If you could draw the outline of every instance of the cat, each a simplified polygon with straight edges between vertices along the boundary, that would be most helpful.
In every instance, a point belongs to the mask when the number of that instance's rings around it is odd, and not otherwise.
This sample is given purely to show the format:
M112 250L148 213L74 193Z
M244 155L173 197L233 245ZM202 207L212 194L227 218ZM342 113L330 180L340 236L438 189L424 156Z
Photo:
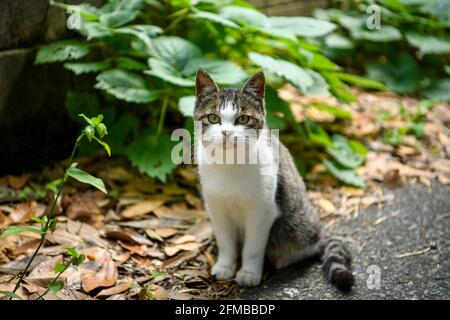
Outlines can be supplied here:
M351 266L351 256L343 241L324 235L318 215L308 197L304 183L287 148L275 137L269 137L272 144L262 143L261 132L268 129L264 99L265 89L265 75L260 72L251 77L241 89L220 89L206 71L199 69L196 76L196 98L194 112L194 121L202 134L196 134L196 147L195 154L197 161L203 200L212 224L218 248L218 258L210 273L220 280L233 279L242 287L256 286L261 283L264 260L266 256L269 263L277 269L286 267L298 261L319 255L323 261L322 268L328 280L342 290L350 290L354 282ZM219 150L235 150L237 145L250 142L252 146L247 148L248 152L258 152L266 161L265 166L273 170L263 173L259 163L247 163L227 164L203 161L210 146L215 146ZM241 255L241 268L237 272L238 260Z

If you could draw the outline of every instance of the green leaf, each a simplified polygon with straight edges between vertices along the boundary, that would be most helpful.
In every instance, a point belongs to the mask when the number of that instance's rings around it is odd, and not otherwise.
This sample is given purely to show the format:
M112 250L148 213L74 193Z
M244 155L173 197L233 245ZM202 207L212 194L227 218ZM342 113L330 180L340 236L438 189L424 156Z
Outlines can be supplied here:
M108 134L106 126L102 123L99 123L95 128L100 139L101 139L106 135Z
M450 38L446 37L440 37L432 35L419 34L414 32L406 32L406 38L409 44L414 47L418 48L422 55L431 54L445 54L450 52Z
M386 25L382 25L380 29L369 30L364 28L354 29L351 30L351 34L354 39L365 40L376 42L386 42L397 41L402 39L402 35L400 31L396 28L392 26Z
M303 92L305 92L309 86L310 87L315 83L311 75L307 71L300 67L288 61L279 59L275 59L269 56L260 54L255 52L250 52L248 55L251 60L257 65L265 70L283 78L288 81L293 85Z
M333 115L337 118L348 120L352 120L352 113L342 109L342 108L335 106L330 105L323 103L315 103L311 104L311 106L318 110L322 111L327 112Z
M346 50L353 49L353 42L348 38L342 35L335 33L328 35L324 40L327 47L334 49L341 49Z
M184 96L186 97L181 97L178 102L179 109L183 116L188 117L192 117L194 112L196 97L197 96Z
M106 14L102 14L99 19L101 23L109 27L114 28L122 26L134 20L137 16L139 12L138 11L122 10L121 11L117 11Z
M341 100L348 103L356 101L356 98L352 93L349 87L336 76L335 73L329 72L322 72L321 74L326 80L330 86L330 91L331 89L332 94Z
M126 57L118 57L114 59L114 61L118 69L136 71L141 71L147 69L147 65L145 64L130 58Z
M36 64L59 62L70 60L75 60L83 57L89 53L89 48L87 45L74 40L65 40L61 41L55 42L41 48L38 52L35 61Z
M148 88L144 78L140 75L132 72L116 69L101 72L97 77L97 83L95 87L103 90L119 99L130 102L141 103L149 103L159 99L159 93Z
M95 134L95 130L93 126L89 125L85 127L83 131L88 139L89 142L91 142Z
M199 68L205 69L211 76L215 81L221 84L228 85L239 84L246 80L249 75L240 68L240 67L229 61L216 59L195 58L190 60L189 60L182 70L182 74L187 77L194 77Z
M364 157L354 151L351 146L348 140L343 136L336 134L332 137L332 145L328 146L326 150L339 164L347 168L355 168L361 165L364 161Z
M277 91L271 87L267 85L265 95L265 101L266 105L267 119L270 128L277 129L281 130L285 128L286 123L295 123L295 120L291 110L289 104L280 98Z
M42 234L42 229L34 226L11 226L9 227L1 233L0 238L6 237L8 236L17 234L28 231L28 232L32 232L36 233L40 235Z
M58 221L56 219L52 218L51 218L49 223L49 227L52 233L56 230L56 228Z
M79 253L73 248L66 248L66 252L67 252L69 256L74 257L80 256L79 255Z
M104 184L102 180L94 177L88 173L76 168L77 163L74 163L68 168L67 173L69 176L83 183L89 184L89 185L93 186L106 194L107 194L107 192Z
M321 74L315 71L307 69L306 71L309 73L313 80L313 84L309 87L303 92L307 95L320 96L330 96L329 86L325 79L321 76Z
M189 15L189 17L195 20L202 20L202 19L221 24L225 26L237 29L240 26L233 22L233 21L222 16L211 12L205 11L197 11L194 13Z
M101 62L97 62L75 63L65 63L64 66L67 69L73 72L77 75L83 74L86 73L98 72L106 69L110 67L110 63L109 63L105 61L99 61Z
M57 281L49 284L48 288L51 292L55 294L60 291L60 290L64 288L64 282L62 281Z
M386 83L389 89L397 93L407 93L414 92L417 88L419 84L420 71L419 67L413 57L404 52L401 52L392 58L389 63L385 64L375 63L371 63L367 64L367 72L368 77L380 82Z
M163 61L173 67L177 70L182 70L189 60L200 57L201 53L200 49L195 45L187 40L179 37L169 36L161 36L152 40L151 47L151 54L153 58Z
M169 135L163 133L158 136L153 134L147 134L142 136L131 143L127 150L127 154L132 164L138 168L140 172L145 173L152 177L155 177L165 183L168 173L169 175L176 166L171 159L171 155L173 143Z
M339 72L334 74L337 76L337 77L345 82L353 84L363 88L370 89L379 90L383 91L387 89L386 86L379 82L371 80L356 75L345 73L341 73Z
M445 79L443 80L437 81L433 83L425 89L422 91L423 95L429 99L439 100L444 101L450 101L450 79Z
M111 29L104 25L98 22L85 22L81 24L81 28L79 31L82 35L86 37L88 41L92 40L93 39L100 39L112 36L113 34Z
M66 269L66 265L63 263L57 262L54 267L54 272L56 273L60 273L62 272Z
M308 37L321 37L326 35L333 31L336 27L333 23L309 17L269 17L267 21L267 25L262 30L262 31L276 36L289 37L293 36L295 39L295 36Z
M305 126L308 137L311 141L317 144L321 145L325 147L328 147L332 145L332 142L327 133L323 128L316 123L310 120L306 120L305 122Z
M93 138L105 149L109 157L110 155L111 157L111 150L108 144L105 142L101 140L94 136Z
M330 173L338 179L346 184L362 188L364 187L364 181L358 176L354 170L348 169L342 167L337 163L323 159L323 163Z
M6 291L0 291L0 294L10 298L15 299L22 300L22 298L15 293L14 292Z
M149 67L150 65L151 70L145 70L144 73L161 79L178 86L187 87L192 87L195 85L195 81L191 78L184 78L180 71L175 68L168 63L164 61L152 58L148 60Z
M267 23L268 17L262 13L256 10L249 8L238 6L226 6L220 9L220 15L227 18L232 20L242 25L248 25L254 27L262 27L268 24Z

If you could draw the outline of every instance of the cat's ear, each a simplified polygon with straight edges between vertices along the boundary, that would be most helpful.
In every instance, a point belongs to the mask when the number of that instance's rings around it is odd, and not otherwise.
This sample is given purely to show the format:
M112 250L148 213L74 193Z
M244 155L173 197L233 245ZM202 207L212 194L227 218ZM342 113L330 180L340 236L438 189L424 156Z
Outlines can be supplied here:
M201 69L200 68L197 72L196 77L196 94L198 95L208 88L209 92L214 91L219 91L219 88L211 77L205 70Z
M264 72L260 71L249 79L244 86L242 90L243 91L245 91L253 93L262 98L264 98L265 88L265 79Z

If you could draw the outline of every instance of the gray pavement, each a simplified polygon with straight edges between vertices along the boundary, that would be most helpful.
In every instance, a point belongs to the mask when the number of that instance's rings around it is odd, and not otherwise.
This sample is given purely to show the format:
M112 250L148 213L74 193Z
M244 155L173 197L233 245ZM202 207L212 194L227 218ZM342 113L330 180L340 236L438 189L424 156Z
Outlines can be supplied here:
M450 299L450 186L433 183L431 190L423 185L418 185L386 190L395 194L395 199L381 207L373 206L360 211L357 216L352 215L342 219L333 227L333 233L350 238L354 257L354 270L356 283L352 292L348 294L342 293L327 283L321 271L319 263L295 265L275 273L259 287L247 289L241 298L254 299ZM403 254L410 256L398 257Z

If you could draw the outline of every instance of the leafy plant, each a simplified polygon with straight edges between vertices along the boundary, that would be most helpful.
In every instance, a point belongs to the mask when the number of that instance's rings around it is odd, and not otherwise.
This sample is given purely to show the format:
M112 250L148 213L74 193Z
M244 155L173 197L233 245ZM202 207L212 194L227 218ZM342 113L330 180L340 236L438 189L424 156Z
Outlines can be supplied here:
M125 154L140 171L164 181L174 168L169 156L172 145L166 130L172 126L192 127L191 117L195 99L194 95L195 75L199 68L206 69L220 85L239 86L256 70L263 69L268 77L267 104L269 122L273 127L283 129L294 128L294 132L299 132L304 124L296 124L288 106L276 95L276 89L286 83L291 83L301 94L333 95L346 102L355 100L346 83L379 89L385 89L382 84L342 72L341 68L325 56L315 43L335 29L334 23L306 17L268 17L244 1L236 0L206 1L173 0L168 1L121 0L111 0L99 8L84 4L73 6L51 1L53 5L71 12L70 21L76 14L80 15L79 33L88 41L66 40L50 44L38 52L36 63L65 62L64 67L78 75L83 74L95 74L95 87L101 94L95 97L88 93L68 92L67 107L72 114L94 110L105 114L105 120L112 133L108 143L117 147L117 154Z
M324 10L320 9L315 12L316 17L339 25L335 32L325 37L322 42L327 48L327 56L360 72L366 72L367 77L383 83L392 91L402 94L418 93L426 98L449 101L450 80L448 80L450 59L450 0L351 0L344 3L340 1L333 1L334 8ZM378 18L379 25L375 25Z
M49 209L48 213L41 218L32 216L31 220L39 224L36 226L10 226L0 234L0 238L25 232L32 232L37 234L41 237L38 246L29 259L24 269L20 274L15 286L12 292L0 292L11 300L19 298L16 293L31 264L43 245L49 232L53 233L56 229L58 221L54 218L54 212L59 198L60 198L63 188L69 177L71 177L83 183L89 184L107 194L106 189L102 180L94 177L83 170L76 168L78 164L73 162L76 152L85 137L90 142L94 140L104 148L109 155L112 155L109 146L102 140L107 134L107 128L103 122L103 115L91 118L87 117L83 114L78 115L83 118L87 124L77 138L70 157L63 177L53 182L49 188L55 192L55 195ZM74 248L67 248L67 254L71 258L64 263L57 263L54 269L57 274L56 278L50 283L46 291L37 298L40 299L50 291L55 293L64 287L64 283L58 280L62 273L71 266L77 266L84 262L85 256L78 253Z

